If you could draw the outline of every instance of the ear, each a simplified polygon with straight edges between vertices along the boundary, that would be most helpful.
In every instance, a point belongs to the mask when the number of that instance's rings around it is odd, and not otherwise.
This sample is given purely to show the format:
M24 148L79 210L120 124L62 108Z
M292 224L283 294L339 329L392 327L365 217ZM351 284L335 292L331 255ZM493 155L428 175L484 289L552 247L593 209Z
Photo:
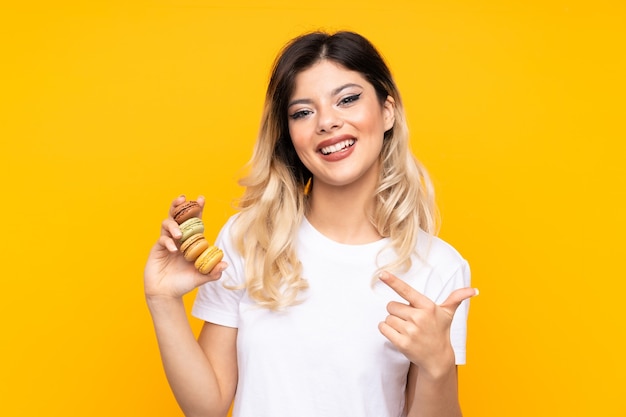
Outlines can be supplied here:
M383 105L383 111L384 131L386 132L390 130L394 126L395 120L395 101L392 97L388 95Z

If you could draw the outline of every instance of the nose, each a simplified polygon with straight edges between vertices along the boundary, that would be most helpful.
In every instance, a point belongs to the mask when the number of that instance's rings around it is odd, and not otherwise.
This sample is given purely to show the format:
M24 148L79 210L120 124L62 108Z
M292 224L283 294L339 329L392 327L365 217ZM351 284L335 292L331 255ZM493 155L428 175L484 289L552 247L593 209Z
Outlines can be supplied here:
M332 108L325 109L318 109L318 125L317 127L318 133L327 133L333 130L340 128L343 123L340 116L336 110Z

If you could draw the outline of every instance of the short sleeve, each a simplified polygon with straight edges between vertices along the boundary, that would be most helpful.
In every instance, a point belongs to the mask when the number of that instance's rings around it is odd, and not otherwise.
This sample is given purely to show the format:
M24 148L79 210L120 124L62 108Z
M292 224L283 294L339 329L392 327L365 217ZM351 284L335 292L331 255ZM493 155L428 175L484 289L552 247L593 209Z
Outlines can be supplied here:
M424 294L437 304L442 304L454 290L470 286L471 276L469 264L455 248L438 237L432 237L431 241L423 237L420 248L421 252L427 254L423 257L428 275L424 289ZM464 300L456 311L451 324L450 333L451 344L455 354L455 361L458 366L466 363L467 320L469 309L469 300Z
M234 247L231 236L231 228L236 216L232 216L220 231L215 243L224 253L224 261L229 265L223 272L220 280L207 283L199 287L191 312L194 317L212 323L228 327L238 328L239 319L239 304L245 290L240 288L245 281L243 271L243 260ZM231 289L235 286L239 289Z
M456 311L452 321L450 332L451 343L454 351L457 365L461 365L466 363L466 350L467 328L467 323L469 308L469 300L464 300ZM446 281L439 296L436 300L436 304L441 304L446 300L450 293L457 289L470 286L471 276L470 270L468 262L463 259L461 263L458 267Z

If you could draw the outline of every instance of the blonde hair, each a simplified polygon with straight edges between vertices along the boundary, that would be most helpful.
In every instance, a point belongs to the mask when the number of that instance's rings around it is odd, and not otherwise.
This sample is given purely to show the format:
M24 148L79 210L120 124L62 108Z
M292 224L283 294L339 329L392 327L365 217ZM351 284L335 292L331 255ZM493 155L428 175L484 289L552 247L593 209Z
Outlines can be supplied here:
M246 189L238 204L239 213L233 225L233 241L244 260L245 287L250 297L261 306L278 311L301 301L299 294L308 287L294 244L307 207L307 198L302 189L311 174L296 155L288 132L287 103L293 91L296 75L323 59L331 60L351 70L358 71L373 85L381 105L390 95L395 101L395 125L385 133L382 151L380 156L382 164L371 221L381 236L389 238L391 247L397 252L397 260L381 268L392 270L406 270L411 266L420 228L432 235L437 225L432 185L426 171L411 153L407 125L399 92L384 61L372 44L360 35L350 32L339 32L332 34L314 32L294 39L285 47L275 62L267 91L259 134L248 168L248 174L238 182Z

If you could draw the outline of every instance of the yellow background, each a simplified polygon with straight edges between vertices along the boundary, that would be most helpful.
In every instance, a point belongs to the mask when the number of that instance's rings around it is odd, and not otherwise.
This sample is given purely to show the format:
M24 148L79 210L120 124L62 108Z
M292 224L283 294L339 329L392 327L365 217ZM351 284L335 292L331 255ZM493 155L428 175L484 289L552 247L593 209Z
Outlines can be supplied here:
M173 196L208 196L207 235L213 237L233 210L231 203L242 191L236 185L240 167L248 160L256 133L268 71L276 53L289 38L314 28L357 30L371 39L386 56L404 96L415 150L434 177L443 218L442 237L458 248L471 263L474 283L482 292L471 304L467 365L460 369L461 400L466 416L624 416L625 284L623 261L626 116L626 7L623 1L505 0L352 1L163 0L159 1L5 2L0 7L0 120L2 188L0 414L8 416L180 416L164 377L142 291L143 265Z

